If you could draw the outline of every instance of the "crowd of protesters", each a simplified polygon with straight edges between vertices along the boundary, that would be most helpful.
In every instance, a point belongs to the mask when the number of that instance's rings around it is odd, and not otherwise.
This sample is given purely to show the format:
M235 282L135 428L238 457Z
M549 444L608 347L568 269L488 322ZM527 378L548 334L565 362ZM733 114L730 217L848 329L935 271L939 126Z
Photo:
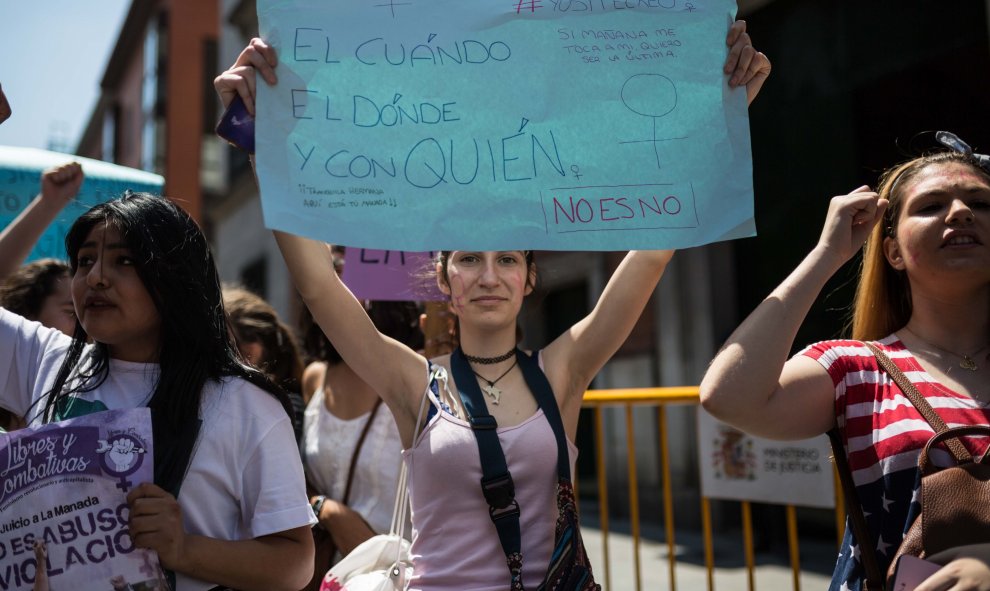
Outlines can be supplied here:
M190 216L169 199L132 192L93 207L68 228L64 260L45 259L24 264L35 242L86 181L83 167L72 162L43 172L38 196L0 236L0 428L10 432L106 410L150 407L154 434L155 478L128 491L129 532L135 546L157 552L164 585L174 589L318 589L326 569L365 541L390 529L397 486L406 481L411 511L410 590L537 589L548 583L566 512L577 449L574 443L583 393L631 332L674 255L672 250L628 252L589 314L537 350L520 350L519 313L539 281L533 250L441 251L435 261L436 281L456 322L449 349L427 355L416 303L363 302L354 297L339 276L340 256L324 243L276 230L275 238L310 320L304 338L256 293L221 284L206 237ZM918 455L932 433L881 366L871 346L890 357L949 424L990 424L990 161L953 136L943 141L944 148L894 166L881 175L876 190L865 185L833 198L817 246L745 320L717 353L701 385L701 403L711 414L745 431L772 438L799 439L824 433L837 425L865 512L876 515L869 534L904 533L917 515ZM791 357L796 334L827 279L863 249L863 261L849 338L811 344ZM252 112L259 84L277 85L278 55L266 41L255 38L214 82L224 106L239 96ZM511 477L517 548L510 552L485 483L486 473L473 432L481 418L490 421ZM742 20L729 26L724 73L728 86L754 100L770 72L770 61L753 47ZM990 551L982 545L940 558L945 565L917 589L990 589ZM847 530L830 588L862 590L864 574L853 533ZM35 546L37 590L48 589L45 543ZM12 112L0 90L0 123ZM556 589L594 588L589 567L583 585ZM966 444L982 452L988 442L975 438Z

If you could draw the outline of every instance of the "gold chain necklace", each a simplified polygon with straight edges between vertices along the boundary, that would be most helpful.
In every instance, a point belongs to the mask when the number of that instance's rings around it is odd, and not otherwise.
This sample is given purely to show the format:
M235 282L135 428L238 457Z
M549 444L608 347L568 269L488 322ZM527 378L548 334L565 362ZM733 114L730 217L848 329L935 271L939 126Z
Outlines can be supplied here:
M988 348L987 344L971 354L963 354L948 350L922 338L909 328L904 325L903 330L909 333L923 343L941 352L960 358L958 366L969 371L977 371L979 367L975 359L979 354Z

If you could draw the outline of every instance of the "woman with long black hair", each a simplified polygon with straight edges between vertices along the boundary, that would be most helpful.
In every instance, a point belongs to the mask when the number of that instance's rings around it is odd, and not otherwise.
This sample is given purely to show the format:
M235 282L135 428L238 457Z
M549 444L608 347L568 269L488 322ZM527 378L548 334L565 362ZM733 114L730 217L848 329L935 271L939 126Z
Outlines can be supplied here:
M169 200L148 195L131 194L94 207L75 221L66 238L77 324L72 338L0 308L0 405L26 418L30 426L104 410L151 407L154 431L155 483L141 483L129 492L130 534L137 547L155 549L164 568L173 572L178 591L210 589L218 585L244 590L299 589L311 574L313 550L309 528L314 519L306 498L301 463L283 393L256 370L243 365L227 328L218 276L205 238L192 218Z

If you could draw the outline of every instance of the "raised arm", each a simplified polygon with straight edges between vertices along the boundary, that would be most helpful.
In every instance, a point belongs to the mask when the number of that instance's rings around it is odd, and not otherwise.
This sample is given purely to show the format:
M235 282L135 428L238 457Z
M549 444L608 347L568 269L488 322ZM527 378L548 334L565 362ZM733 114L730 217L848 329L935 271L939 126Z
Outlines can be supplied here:
M0 280L16 270L26 259L41 236L58 214L77 194L84 178L80 164L74 162L48 169L43 172L41 179L41 191L31 202L0 234Z
M395 415L404 443L411 443L419 402L427 384L426 359L403 344L380 333L369 318L363 306L351 293L333 270L331 253L327 244L275 230L276 240L288 267L297 290L316 321L340 354L345 363L377 392Z
M750 315L734 332L712 362L701 383L701 401L704 408L720 419L752 434L779 439L797 439L825 433L834 423L834 385L824 368L814 360L800 356L787 360L797 332L816 298L829 278L858 251L875 224L882 219L888 203L864 185L849 194L832 198L823 231L817 245L798 266Z
M544 349L544 365L555 391L566 407L579 406L581 397L591 380L625 341L644 309L674 252L675 251L631 251L624 258L610 279L591 313L571 327ZM565 407L564 415L570 414Z
M427 383L426 362L424 358L401 343L379 333L367 315L362 305L343 284L334 270L330 249L327 244L275 230L275 237L297 289L312 315L347 364L380 395L395 417L404 445L411 444L420 400ZM255 104L256 76L260 75L267 84L275 84L277 60L274 49L256 37L242 53L233 66L215 79L214 85L225 106L239 94L249 111L254 112Z

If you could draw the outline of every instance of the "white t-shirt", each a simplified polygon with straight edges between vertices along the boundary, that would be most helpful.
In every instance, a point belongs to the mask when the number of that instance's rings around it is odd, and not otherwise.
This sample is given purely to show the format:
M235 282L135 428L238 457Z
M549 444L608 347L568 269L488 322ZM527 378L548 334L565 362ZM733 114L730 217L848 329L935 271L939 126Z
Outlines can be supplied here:
M230 377L219 383L209 381L204 388L200 413L202 425L178 499L187 533L225 540L249 539L316 523L306 493L302 467L290 419L274 396L242 379ZM35 404L51 387L71 338L0 308L0 406L26 417L30 425L40 425L44 402ZM134 408L146 405L151 397L158 374L158 365L111 360L108 378L96 389L79 395L80 402L92 405L92 411ZM176 572L177 591L210 590L215 584L186 577Z

